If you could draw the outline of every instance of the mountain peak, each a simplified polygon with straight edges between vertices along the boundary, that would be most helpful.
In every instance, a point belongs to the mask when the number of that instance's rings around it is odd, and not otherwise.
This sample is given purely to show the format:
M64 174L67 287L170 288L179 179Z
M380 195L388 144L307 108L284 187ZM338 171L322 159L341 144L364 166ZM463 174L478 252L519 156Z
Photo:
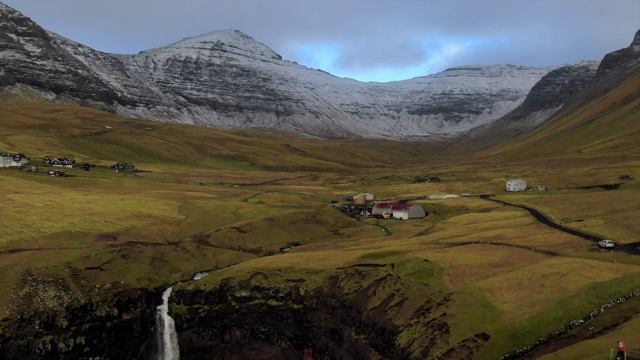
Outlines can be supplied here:
M0 3L0 11L11 12L17 12L16 10L9 6L1 2Z
M223 30L219 31L214 31L201 35L185 38L179 41L169 45L160 47L155 49L170 49L193 50L203 50L226 51L237 53L241 53L266 56L273 59L281 60L283 58L267 46L238 30Z
M629 46L629 47L618 50L605 55L595 76L599 78L606 75L620 73L639 65L640 63L640 29L635 34L634 38Z
M630 45L634 52L640 52L640 31L639 29L636 33L632 42L631 45Z

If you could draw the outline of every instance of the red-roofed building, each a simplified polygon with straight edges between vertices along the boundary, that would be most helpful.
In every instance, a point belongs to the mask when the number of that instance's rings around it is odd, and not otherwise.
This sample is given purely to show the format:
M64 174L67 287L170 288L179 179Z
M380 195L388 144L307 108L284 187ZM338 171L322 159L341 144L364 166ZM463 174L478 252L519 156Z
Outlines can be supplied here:
M392 203L377 203L373 206L371 214L374 216L379 216L386 217L385 213L391 218L403 220L417 218L424 218L426 214L423 208L419 205L414 204Z

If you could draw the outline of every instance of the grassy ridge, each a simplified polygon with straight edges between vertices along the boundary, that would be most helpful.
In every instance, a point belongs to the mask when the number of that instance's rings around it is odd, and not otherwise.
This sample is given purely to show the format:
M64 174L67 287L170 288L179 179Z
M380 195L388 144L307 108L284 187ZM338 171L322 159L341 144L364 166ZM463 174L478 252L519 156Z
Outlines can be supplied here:
M640 71L636 70L624 81L614 89L569 105L543 124L524 136L520 136L507 144L503 144L486 153L497 155L544 156L550 154L563 154L559 157L597 158L608 157L618 160L640 155L640 150L637 144L640 139L640 127L637 120L640 116Z

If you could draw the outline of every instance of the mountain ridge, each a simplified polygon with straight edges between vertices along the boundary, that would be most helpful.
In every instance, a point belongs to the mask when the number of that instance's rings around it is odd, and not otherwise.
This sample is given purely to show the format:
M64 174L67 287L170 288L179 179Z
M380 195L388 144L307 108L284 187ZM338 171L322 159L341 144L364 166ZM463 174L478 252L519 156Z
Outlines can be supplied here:
M363 82L339 77L286 60L266 45L237 30L213 31L133 54L111 54L99 51L44 29L5 4L0 10L5 25L0 27L0 67L7 70L0 72L0 91L19 93L21 85L33 88L49 101L70 101L130 117L224 128L255 128L289 131L304 137L321 138L426 139L456 137L478 128L492 124L521 106L536 84L548 74L562 68L568 73L556 83L575 83L570 78L575 71L567 69L584 67L582 62L544 68L510 65L477 66L469 65L451 68L439 73L389 83ZM23 36L30 31L39 33L37 43L30 43ZM535 120L541 123L555 112L547 109ZM46 77L53 69L56 76ZM589 79L580 78L581 85Z

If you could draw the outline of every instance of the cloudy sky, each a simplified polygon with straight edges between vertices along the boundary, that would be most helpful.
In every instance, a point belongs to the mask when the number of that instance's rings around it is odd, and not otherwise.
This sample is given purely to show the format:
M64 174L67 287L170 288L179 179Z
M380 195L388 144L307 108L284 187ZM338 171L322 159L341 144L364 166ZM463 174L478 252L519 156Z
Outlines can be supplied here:
M393 81L431 74L453 66L506 64L540 66L559 65L581 60L601 60L606 53L629 46L636 31L640 29L640 0L0 0L20 11L46 29L99 50L112 53L134 53L212 31L230 29L239 30L270 47L286 59L342 77L348 77L363 81Z

